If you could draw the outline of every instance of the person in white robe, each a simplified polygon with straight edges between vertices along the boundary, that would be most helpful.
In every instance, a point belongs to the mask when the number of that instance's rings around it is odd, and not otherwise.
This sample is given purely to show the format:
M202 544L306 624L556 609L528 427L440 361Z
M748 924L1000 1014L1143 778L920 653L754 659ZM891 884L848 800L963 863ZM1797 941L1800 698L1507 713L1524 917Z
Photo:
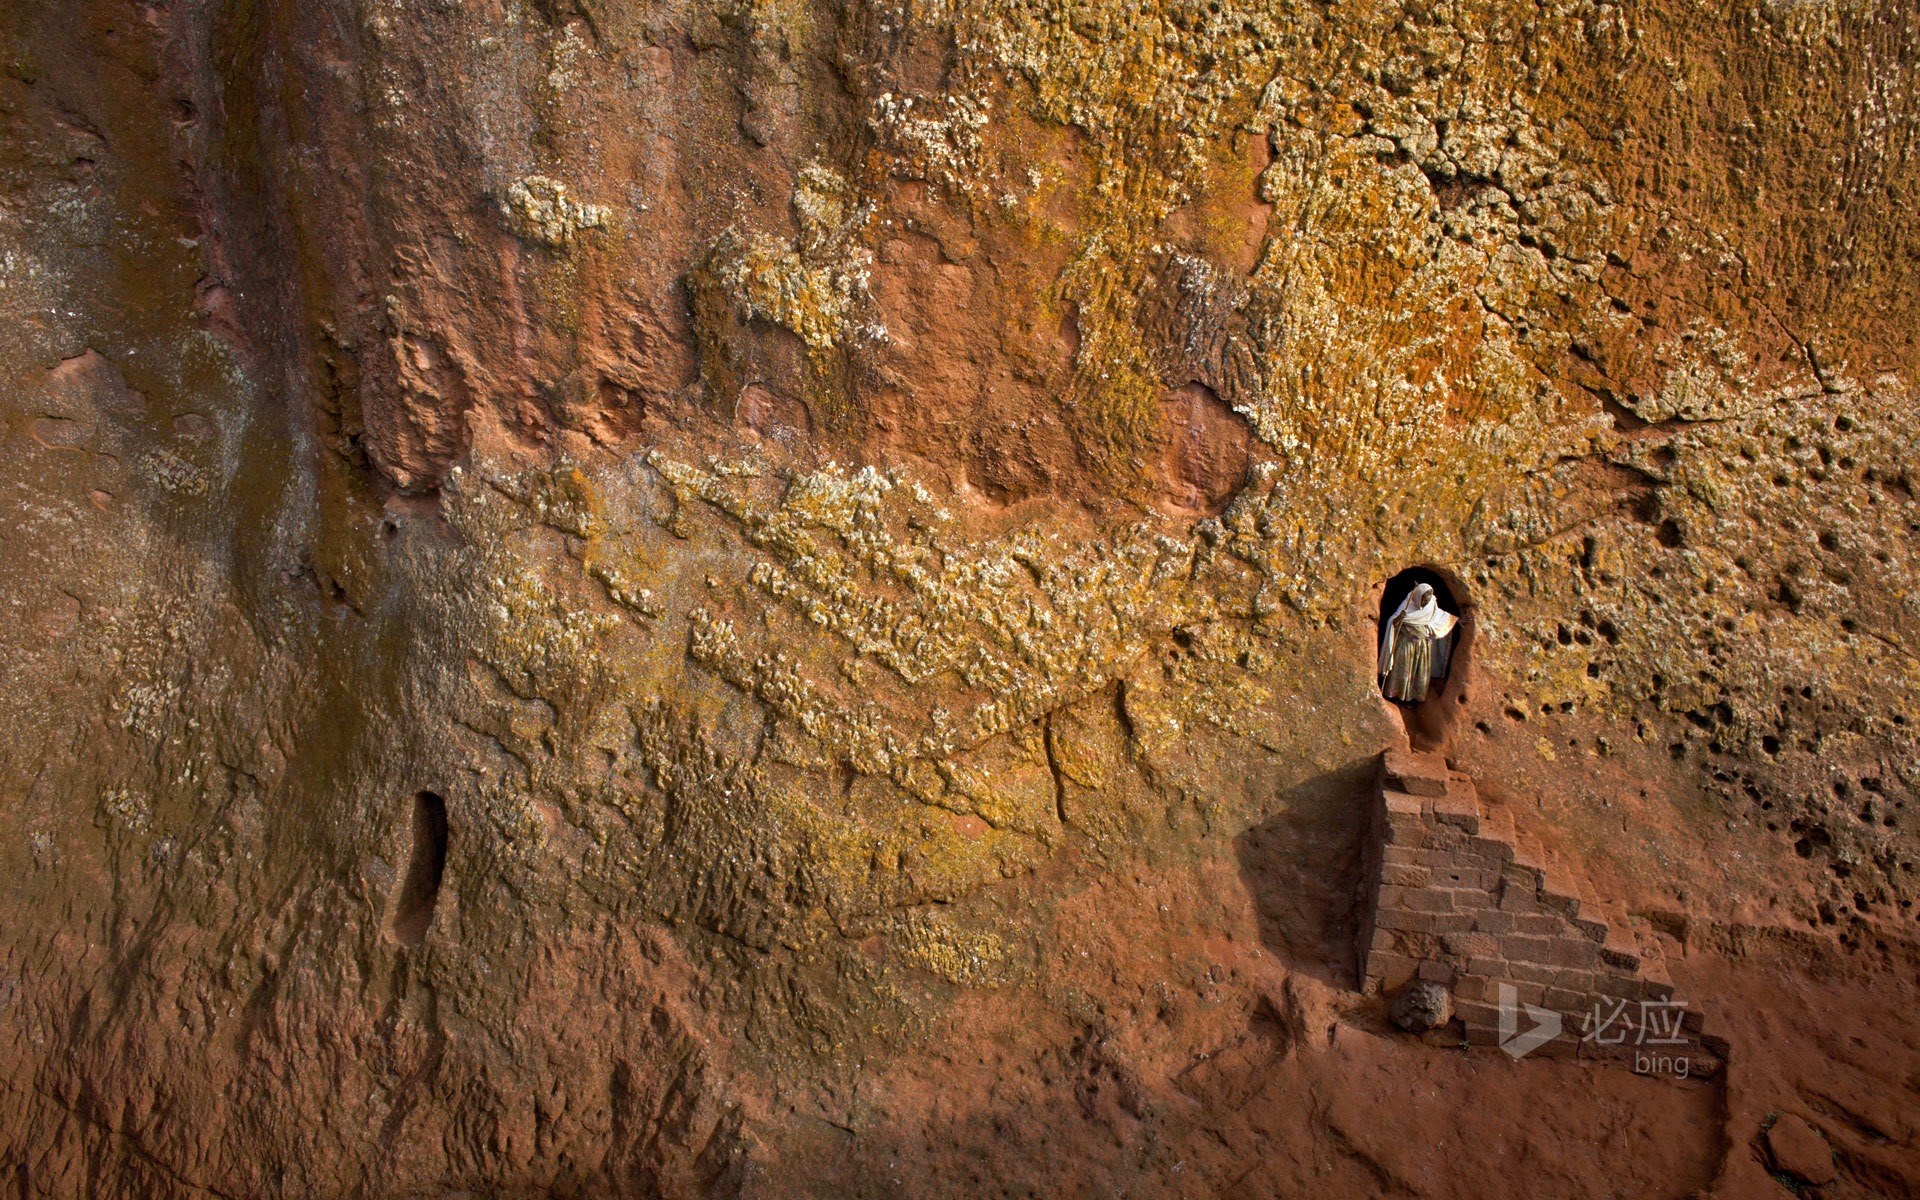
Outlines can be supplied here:
M1378 669L1384 694L1390 699L1412 703L1424 701L1432 684L1445 678L1449 664L1452 638L1459 618L1441 608L1432 586L1419 582L1402 602L1383 629L1379 646Z

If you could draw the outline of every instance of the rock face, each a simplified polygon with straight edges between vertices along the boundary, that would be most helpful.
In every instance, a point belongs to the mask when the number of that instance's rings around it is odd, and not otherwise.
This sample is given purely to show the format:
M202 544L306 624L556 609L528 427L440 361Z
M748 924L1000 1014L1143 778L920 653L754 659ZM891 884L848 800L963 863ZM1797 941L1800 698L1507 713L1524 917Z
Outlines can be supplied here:
M636 0L0 0L0 664L0 1186L20 1196L1494 1194L1516 1153L1539 1166L1542 1194L1756 1194L1762 1165L1731 1153L1786 1094L1847 1108L1835 1145L1869 1191L1920 1187L1911 1086L1919 855L1913 408L1920 328L1920 12L1898 3L1453 3ZM1674 974L1753 1070L1686 1086L1573 1062L1508 1063L1388 1037L1353 968L1374 757L1407 733L1372 678L1380 587L1411 565L1443 573L1473 632L1424 731L1521 829L1664 937Z
M1775 1169L1803 1183L1818 1186L1833 1182L1837 1174L1829 1145L1823 1137L1797 1114L1782 1114L1766 1132L1766 1143L1770 1159Z

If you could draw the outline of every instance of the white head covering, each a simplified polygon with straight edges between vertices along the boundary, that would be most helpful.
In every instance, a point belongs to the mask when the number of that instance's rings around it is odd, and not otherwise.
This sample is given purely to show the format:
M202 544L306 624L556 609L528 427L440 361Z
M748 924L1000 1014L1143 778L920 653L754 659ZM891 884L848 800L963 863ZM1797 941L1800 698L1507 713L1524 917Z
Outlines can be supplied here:
M1452 632L1457 623L1457 618L1440 607L1434 589L1426 583L1417 583L1383 628L1379 650L1379 672L1384 675L1390 669L1396 633L1400 628L1419 632L1430 638L1443 637Z

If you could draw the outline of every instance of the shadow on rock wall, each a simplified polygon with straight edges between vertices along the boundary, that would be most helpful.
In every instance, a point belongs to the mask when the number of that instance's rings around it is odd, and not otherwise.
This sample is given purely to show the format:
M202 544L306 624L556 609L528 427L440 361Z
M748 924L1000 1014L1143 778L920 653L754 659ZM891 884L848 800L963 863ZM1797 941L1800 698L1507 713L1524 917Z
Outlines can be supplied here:
M1376 767L1374 757L1368 756L1296 785L1281 795L1279 811L1242 832L1233 841L1241 876L1256 905L1262 940L1289 971L1304 974L1336 988L1352 988L1355 982L1351 951L1367 818L1367 792Z

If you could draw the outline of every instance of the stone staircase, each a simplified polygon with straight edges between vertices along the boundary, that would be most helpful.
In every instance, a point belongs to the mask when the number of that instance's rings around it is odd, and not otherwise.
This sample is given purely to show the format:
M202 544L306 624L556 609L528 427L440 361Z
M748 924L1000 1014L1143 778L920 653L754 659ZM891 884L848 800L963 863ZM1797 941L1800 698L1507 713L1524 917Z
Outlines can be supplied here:
M1617 907L1596 902L1570 872L1549 873L1541 857L1522 848L1508 812L1481 803L1471 777L1450 769L1441 755L1392 750L1383 755L1373 806L1358 943L1358 976L1368 994L1394 993L1418 981L1447 989L1469 1044L1526 1046L1539 1055L1632 1058L1636 1068L1701 1076L1724 1064L1726 1043L1703 1030L1700 1013L1677 999L1652 932ZM1512 1040L1514 1034L1557 1024L1562 1032L1549 1038ZM1510 1007L1503 1031L1501 999Z

